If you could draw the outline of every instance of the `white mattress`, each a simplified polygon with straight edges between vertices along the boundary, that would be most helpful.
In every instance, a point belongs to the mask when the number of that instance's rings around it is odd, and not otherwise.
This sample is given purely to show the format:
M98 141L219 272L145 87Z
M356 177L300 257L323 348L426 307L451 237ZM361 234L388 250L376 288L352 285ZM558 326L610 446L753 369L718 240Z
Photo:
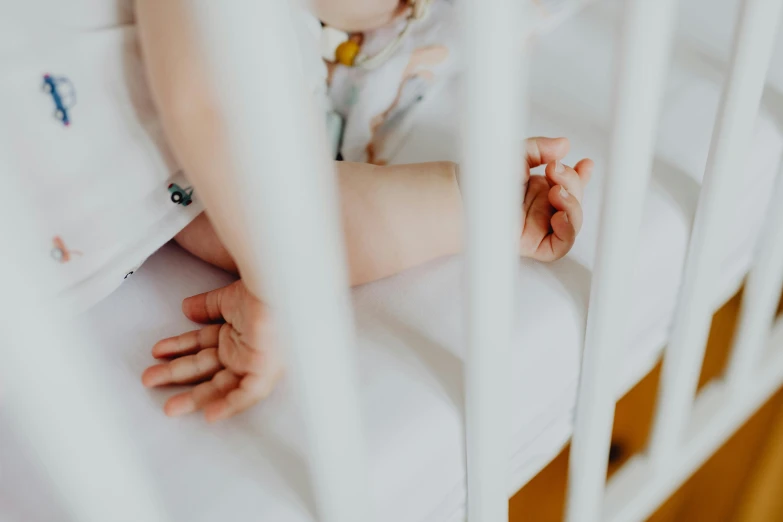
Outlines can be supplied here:
M198 415L172 421L163 415L160 407L172 391L146 391L139 383L141 373L152 361L149 351L155 340L192 328L180 313L181 298L228 283L229 277L169 245L152 257L126 284L86 315L100 339L105 375L100 378L106 393L117 397L140 454L173 520L196 522L219 520L314 521L314 498L308 482L304 431L287 381L267 401L241 417L210 427ZM464 519L464 483L462 382L463 328L460 259L450 257L353 291L358 338L363 416L368 441L371 484L378 521L438 522ZM570 435L581 346L597 232L602 171L606 164L611 85L612 14L603 7L592 7L539 43L533 69L533 113L530 134L570 136L572 143L571 161L587 155L596 160L595 178L585 197L586 224L571 255L548 265L521 260L519 265L517 325L513 352L513 451L509 458L509 494L515 492L559 452ZM617 365L617 394L623 394L654 365L666 338L719 95L720 74L713 68L715 61L693 58L699 54L680 50L667 92L654 175L647 200L629 320L617 328L627 328L627 347ZM767 113L760 116L744 170L737 173L736 199L726 211L725 246L721 275L714 285L716 306L737 289L754 248L756 225L761 221L766 204L758 195L768 194L783 146L783 137ZM0 520L34 522L67 520L23 439L0 414ZM396 161L459 159L454 132L458 84L422 107L422 119Z

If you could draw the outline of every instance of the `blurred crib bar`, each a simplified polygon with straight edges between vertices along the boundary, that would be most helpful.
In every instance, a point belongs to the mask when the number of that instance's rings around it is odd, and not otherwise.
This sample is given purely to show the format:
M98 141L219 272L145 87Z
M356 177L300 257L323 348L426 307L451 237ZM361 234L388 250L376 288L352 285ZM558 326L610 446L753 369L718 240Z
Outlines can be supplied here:
M289 370L298 388L301 410L308 427L310 439L310 468L320 519L326 522L363 522L372 518L368 513L368 494L355 371L353 328L334 175L325 140L323 116L317 114L303 77L301 53L310 51L300 47L296 2L213 2L206 0L192 3L207 54L234 161L233 182L246 233L255 261L255 270L242 278L255 282L254 292L268 299L279 327L281 344L288 353ZM280 49L291 49L291 53L261 52L249 62L247 49Z
M85 347L94 344L87 326L66 315L46 298L47 283L55 276L47 255L41 256L41 244L36 244L38 219L31 211L14 176L3 176L4 188L0 193L0 239L13 249L0 255L0 329L2 336L0 371L0 401L22 433L51 480L62 504L75 520L87 522L134 521L167 522L159 499L151 486L150 476L135 456L134 443L113 402L96 383L101 377L100 365L84 355ZM0 172L9 172L4 164L0 160ZM5 472L0 461L0 475Z
M463 106L463 159L460 172L466 223L467 357L465 366L466 404L467 507L469 520L500 522L508 521L508 460L511 453L510 439L511 429L508 412L510 407L510 347L517 285L515 279L519 253L521 206L523 191L520 174L522 166L521 136L524 110L520 95L525 58L521 53L522 43L519 33L519 18L526 3L513 0L482 1L468 0L463 5L464 45L466 73Z

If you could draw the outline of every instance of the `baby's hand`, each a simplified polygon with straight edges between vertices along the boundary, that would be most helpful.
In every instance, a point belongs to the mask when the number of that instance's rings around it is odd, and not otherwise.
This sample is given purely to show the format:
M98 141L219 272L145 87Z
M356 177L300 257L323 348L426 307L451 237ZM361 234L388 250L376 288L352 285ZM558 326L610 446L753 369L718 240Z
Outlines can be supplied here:
M284 371L282 361L276 348L272 322L265 305L251 294L241 280L228 286L185 299L182 306L184 314L197 323L214 323L197 330L159 341L152 349L153 356L171 360L149 367L142 375L142 383L149 388L173 384L195 384L190 390L171 397L164 406L165 413L171 417L202 410L208 423L226 418L243 411L269 395Z
M524 175L524 180L527 185L523 206L520 248L521 255L545 262L553 261L562 257L570 250L581 227L583 216L581 205L584 189L589 180L593 167L592 159L582 159L573 168L563 165L560 161L568 152L569 144L567 139L534 138L527 141L527 168ZM546 164L545 175L529 175L529 169Z

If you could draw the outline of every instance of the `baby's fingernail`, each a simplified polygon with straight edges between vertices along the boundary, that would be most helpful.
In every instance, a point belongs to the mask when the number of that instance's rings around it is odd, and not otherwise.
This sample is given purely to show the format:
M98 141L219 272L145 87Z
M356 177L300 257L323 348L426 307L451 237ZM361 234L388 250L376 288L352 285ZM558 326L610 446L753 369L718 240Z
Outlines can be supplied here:
M564 219L565 223L569 223L568 213L564 213Z
M556 161L554 170L555 174L559 174L563 172L564 172L565 169L562 163L558 161Z
M569 195L565 188L562 185L560 188L560 194L561 198L566 199L567 199Z

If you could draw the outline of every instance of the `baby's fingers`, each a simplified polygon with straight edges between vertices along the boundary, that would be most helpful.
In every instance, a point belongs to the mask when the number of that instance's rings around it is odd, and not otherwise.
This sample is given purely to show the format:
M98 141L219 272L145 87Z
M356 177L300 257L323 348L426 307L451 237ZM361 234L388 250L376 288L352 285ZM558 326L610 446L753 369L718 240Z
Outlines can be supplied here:
M224 321L224 301L235 301L237 297L237 291L242 281L237 281L229 285L207 292L186 298L182 303L182 309L184 314L192 321L205 324ZM231 322L230 318L225 318L229 322Z
M525 140L525 159L529 168L533 168L542 165L557 161L565 157L569 151L570 145L568 138L557 138L533 137Z
M576 198L577 201L581 201L583 196L584 189L592 169L592 160L586 159L581 161L573 168L566 165L560 162L549 163L545 169L546 177L552 184L564 186L568 193Z
M204 327L198 330L191 331L180 335L164 339L155 344L152 349L152 355L157 358L165 358L193 354L198 352L204 348L211 348L217 346L219 337L219 332L222 325L217 324Z
M554 261L561 258L566 255L573 245L576 237L576 232L573 226L569 221L565 212L561 211L553 215L551 222L553 232L549 234L539 246L536 253L536 259L546 262Z
M553 186L549 192L549 201L558 211L552 217L550 221L552 232L538 246L535 257L540 260L545 262L557 260L566 255L573 245L582 221L582 208L574 196L569 194L562 186Z
M588 158L586 158L581 160L574 166L574 170L578 173L582 183L583 188L590 181L594 167L594 161Z
M563 185L556 185L549 189L548 198L550 203L556 210L561 211L555 214L552 219L552 224L553 230L557 233L555 228L556 222L562 226L558 227L566 234L567 229L574 229L574 234L578 233L581 229L583 218L583 214L581 205L578 199L572 195ZM553 219L560 214L560 220Z
M215 374L211 380L200 384L189 391L178 394L170 398L163 407L167 416L179 416L191 413L202 409L205 405L217 400L225 396L239 385L240 380L233 372L224 369Z
M271 392L279 377L270 380L268 377L255 374L250 374L243 377L238 387L227 393L224 397L218 398L204 406L204 414L207 422L212 423L232 416L242 412L268 396Z
M219 360L216 347L202 350L196 354L182 357L147 368L142 376L142 383L147 387L154 387L172 384L186 384L200 381L213 376L221 369L222 365Z

